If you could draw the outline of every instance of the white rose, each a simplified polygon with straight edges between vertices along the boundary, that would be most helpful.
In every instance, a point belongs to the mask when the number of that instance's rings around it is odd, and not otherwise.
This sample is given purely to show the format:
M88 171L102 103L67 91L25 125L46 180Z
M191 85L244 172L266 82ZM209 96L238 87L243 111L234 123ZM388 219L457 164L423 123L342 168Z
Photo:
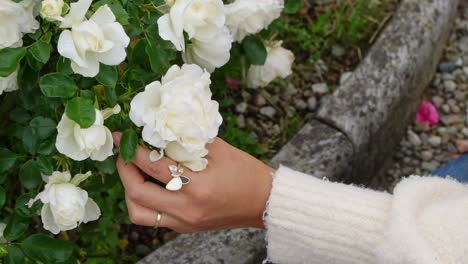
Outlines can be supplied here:
M226 25L229 29L232 35L234 40L238 42L242 41L245 36L255 34L268 27L271 22L280 16L282 10L284 5L284 0L236 0L236 1L225 6L226 20Z
M64 30L60 35L57 48L59 53L63 56L71 60L71 67L73 71L86 77L93 77L97 75L99 71L99 63L110 65L117 65L126 59L126 53L125 49L128 45L130 40L120 23L116 22L116 19L110 8L106 5L101 6L87 21L84 16L92 1L86 0L81 0L75 5L71 5L70 13L65 18L60 27L66 27L71 26L71 30Z
M90 157L93 160L102 161L114 154L113 153L113 140L111 132L104 124L104 120L113 114L116 114L120 112L120 108L118 105L112 109L106 109L102 111L96 110L96 119L94 124L88 128L82 128L74 121L68 118L66 114L64 113L57 127L58 133L56 140L56 147L59 152L74 160L81 161Z
M0 0L0 49L10 47L14 45L21 46L23 34L35 32L39 27L39 23L35 19L35 15L34 11L35 5L39 2L36 0L24 0L18 3L10 0Z
M4 223L0 223L0 243L5 243L8 241L4 238L4 234L3 234L6 227L6 224Z
M65 4L63 0L43 0L41 4L41 8L40 13L41 17L42 17L48 21L62 21L63 17L61 16L64 5Z
M55 171L52 175L44 178L47 183L43 191L39 193L36 197L27 203L30 208L38 199L44 204L41 211L41 217L44 228L54 234L57 234L61 231L65 231L73 229L82 223L97 220L101 214L98 205L92 199L88 197L88 193L84 190L78 187L79 184L90 176L91 172L84 174L77 174L72 180L70 172L63 172Z
M207 162L202 158L208 153L204 145L211 142L217 136L219 127L223 120L218 110L219 106L216 101L211 100L210 82L210 74L194 64L185 64L181 67L173 65L163 77L161 82L157 81L146 86L145 91L137 94L131 101L130 118L139 127L143 126L142 137L146 142L155 147L165 150L167 155L191 169L197 171L205 169Z
M247 77L247 87L254 88L263 87L269 84L273 80L278 77L285 78L292 73L292 64L294 60L294 55L291 51L281 47L282 41L275 41L267 44L267 57L264 65L251 65L248 72Z
M17 80L18 69L14 72L6 77L0 77L0 95L4 92L9 92L14 91L18 89Z
M211 39L207 41L204 41L196 39L192 39L192 43L188 45L186 51L182 54L184 62L197 64L211 73L217 68L221 67L229 61L230 55L230 51L232 44L232 39L229 32L226 27L220 31Z
M196 38L199 40L206 41L212 39L224 26L225 20L225 16L223 8L223 2L220 0L177 0L172 6L169 13L162 16L157 20L160 35L163 39L171 41L173 43L177 50L181 51L185 50L184 38L183 31L187 32L189 39Z

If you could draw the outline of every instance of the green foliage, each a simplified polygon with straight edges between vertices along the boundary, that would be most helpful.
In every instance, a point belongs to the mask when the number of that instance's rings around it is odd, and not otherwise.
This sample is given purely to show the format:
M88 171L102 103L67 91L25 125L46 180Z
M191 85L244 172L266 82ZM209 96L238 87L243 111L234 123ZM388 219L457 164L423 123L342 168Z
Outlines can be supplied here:
M89 99L81 97L76 97L71 100L67 103L66 110L66 115L72 120L79 124L81 128L88 128L93 125L96 119L96 111L94 107L93 101Z
M120 153L125 163L127 163L131 161L135 155L138 144L138 137L136 131L132 129L128 129L123 132L120 143Z
M21 60L25 55L27 50L23 47L18 47L20 48L5 48L0 50L0 56L3 60L0 60L0 77L5 77L9 75L14 72L17 68L19 63Z
M251 64L258 65L262 65L266 62L267 52L266 48L261 39L256 36L252 35L245 37L242 42L242 46L246 55L247 58Z

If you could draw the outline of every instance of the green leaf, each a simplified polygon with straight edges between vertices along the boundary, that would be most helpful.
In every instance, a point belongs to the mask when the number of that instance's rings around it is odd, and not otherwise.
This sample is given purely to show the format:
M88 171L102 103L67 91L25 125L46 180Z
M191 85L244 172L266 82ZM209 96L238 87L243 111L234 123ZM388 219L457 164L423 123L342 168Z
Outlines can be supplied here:
M51 47L49 42L44 41L43 37L40 40L35 42L30 48L29 50L34 58L44 64L49 60L51 51Z
M66 75L70 75L73 74L73 70L71 68L71 63L69 59L63 57L59 57L59 58L57 61L56 67L56 71Z
M37 187L41 182L42 180L41 174L39 168L35 160L30 160L25 163L24 163L20 169L19 175L20 181L25 188L30 189Z
M0 172L4 172L13 167L16 161L16 154L12 152L8 149L4 148L0 148Z
M116 162L114 157L112 155L105 160L101 162L96 162L94 163L96 167L99 171L104 173L107 174L113 174L116 170Z
M8 222L6 227L4 231L4 236L7 240L11 242L21 237L28 228L29 226L30 219L26 218L22 216L15 212Z
M31 127L28 126L24 128L22 132L22 141L25 148L30 154L35 154L39 142L39 138L35 132L35 130Z
M11 120L15 122L20 124L25 123L31 118L28 112L23 108L15 108L14 110L10 112L9 116Z
M287 14L295 14L300 9L302 4L302 0L285 0L284 7L284 12Z
M45 75L40 78L39 85L41 90L44 95L48 97L57 97L68 98L73 96L78 89L78 87L72 77L66 75L62 73L57 72L51 73Z
M262 65L265 63L267 55L267 51L264 45L262 40L255 36L251 35L246 37L245 37L242 42L242 46L246 55L247 58L251 64L258 65Z
M101 63L100 65L100 69L99 73L96 77L97 81L106 87L109 87L114 88L116 85L118 77L118 75L116 67L112 66L105 65Z
M34 198L35 196L32 191L31 193L26 193L20 196L16 199L15 206L15 212L21 216L28 218L32 217L32 216L36 215L37 211L41 209L42 205L42 203L38 201L35 202L31 208L29 208L27 204L29 200Z
M39 116L31 120L29 124L31 128L33 128L35 132L35 134L37 134L40 139L45 139L51 135L55 130L56 129L56 125L55 121L49 118L47 118Z
M25 253L29 256L44 263L65 263L72 257L73 253L73 245L69 241L54 239L50 237L43 234L33 234L24 240L21 245Z
M48 176L52 175L53 171L53 167L50 162L49 158L48 158L44 156L38 156L36 160L36 164L41 174L44 175Z
M0 50L0 77L6 77L16 70L20 61L26 54L27 49L23 47L18 47L20 48L5 48Z
M6 245L2 244L0 244L0 259L6 256L7 254L8 256L8 251L6 247Z
M138 139L136 131L132 129L128 129L123 132L120 142L120 154L125 163L126 163L130 162L133 158L135 156L138 144Z
M67 103L65 112L68 117L69 118L79 124L81 128L88 128L95 123L96 115L96 111L92 100L76 97L78 98L74 98Z
M154 44L152 45L147 45L145 49L146 52L149 58L150 62L151 69L156 73L163 74L170 68L168 55L166 50Z
M6 201L6 192L2 186L0 186L0 209L3 208L4 205Z
M5 264L28 264L33 262L26 256L24 254L20 247L16 246L18 245L11 244L7 246L6 245L7 252L8 250L8 254L5 258Z
M115 105L117 103L117 99L118 99L114 88L110 87L104 86L104 93L106 101L108 104L109 105Z

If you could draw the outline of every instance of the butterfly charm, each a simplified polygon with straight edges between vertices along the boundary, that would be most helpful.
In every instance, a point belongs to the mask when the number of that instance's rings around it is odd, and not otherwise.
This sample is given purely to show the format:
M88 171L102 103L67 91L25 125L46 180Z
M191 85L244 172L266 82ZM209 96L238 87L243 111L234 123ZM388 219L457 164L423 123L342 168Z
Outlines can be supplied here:
M183 177L184 169L179 166L171 165L169 166L168 166L170 171L173 178L173 179L170 180L166 186L166 189L172 191L177 191L181 189L183 185L190 183L190 179L184 176Z

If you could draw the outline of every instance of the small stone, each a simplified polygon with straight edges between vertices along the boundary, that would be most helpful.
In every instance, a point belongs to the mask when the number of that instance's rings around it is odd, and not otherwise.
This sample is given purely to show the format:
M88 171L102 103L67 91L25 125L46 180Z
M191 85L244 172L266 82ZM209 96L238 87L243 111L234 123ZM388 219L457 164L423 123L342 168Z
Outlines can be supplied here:
M333 56L338 57L340 57L344 55L345 54L345 50L342 46L338 45L334 45L333 47L332 45L332 51L331 51Z
M236 105L236 111L240 113L245 113L247 109L248 106L246 102L242 102Z
M280 126L277 124L275 124L271 129L271 135L276 136L278 136L281 132Z
M266 100L262 95L258 95L256 98L255 102L256 106L261 107L265 105L266 104Z
M451 126L452 127L448 127L447 130L448 134L452 135L456 135L458 131L459 130L455 127Z
M317 101L316 97L312 96L313 97L310 97L307 101L308 108L309 110L314 111L317 107Z
M445 114L449 114L450 112L450 106L447 104L443 104L441 108L442 110Z
M244 91L241 92L241 94L242 98L246 101L249 101L252 97L252 95L248 92L244 90Z
M300 110L303 110L307 108L308 106L306 102L304 100L300 99L295 99L297 100L294 100L295 107Z
M436 107L441 107L441 106L444 102L444 98L440 96L433 96L432 99L432 101Z
M439 166L440 165L439 162L435 161L430 162L424 161L426 162L423 162L421 166L422 168L423 169L430 172L431 171L432 171L436 170Z
M246 124L245 118L244 115L239 115L237 118L236 122L238 127L241 128L245 128Z
M292 83L288 83L287 87L286 85L285 94L288 95L295 95L297 93L297 89L295 87Z
M453 106L457 104L456 100L452 99L449 99L447 102L447 103L449 106Z
M436 147L440 146L442 140L441 137L437 136L431 136L428 141L431 146Z
M453 125L456 124L463 124L465 120L464 119L463 115L455 114L450 115L442 116L440 119L442 123L443 124L447 126Z
M455 91L454 96L455 94L455 99L460 102L463 102L465 99L466 93L462 91Z
M341 74L340 78L340 82L338 83L343 84L347 79L348 81L349 76L350 78L352 74L352 72L343 72L345 73Z
M421 139L423 144L428 144L429 142L429 138L428 134L424 133L422 133L418 136L420 136L420 140Z
M316 93L320 95L324 94L328 92L328 87L326 83L319 83L317 84L313 84L312 87L312 91L313 89L314 93Z
M456 83L452 80L446 80L445 79L444 84L445 91L450 92L456 91L455 90L457 86Z
M447 146L447 150L451 153L458 153L458 149L457 148L453 143L449 142Z
M441 139L442 137L441 143L443 144L447 144L450 140L450 136L448 135L442 135Z
M273 118L274 114L275 116L276 111L273 107L269 106L264 107L260 108L260 112L261 114L270 118Z
M170 231L166 233L165 233L163 237L164 242L167 242L172 240L176 238L178 234L176 232Z
M446 127L439 127L438 129L437 127L437 132L441 135L446 135L448 132Z
M428 161L432 159L433 157L433 153L431 151L427 150L428 151L422 151L421 154L421 158L426 161Z
M468 128L466 127L464 127L461 132L462 132L462 134L466 137L468 137Z
M135 247L135 251L136 255L142 257L148 255L151 251L151 249L147 246L143 244L139 244Z
M439 64L438 68L440 72L447 73L453 72L457 67L454 63L450 62L444 62L440 64Z
M452 113L460 113L461 111L460 107L456 105L452 106L451 109Z
M408 130L407 134L409 142L413 145L416 146L420 146L422 143L420 138L417 134L410 130Z

